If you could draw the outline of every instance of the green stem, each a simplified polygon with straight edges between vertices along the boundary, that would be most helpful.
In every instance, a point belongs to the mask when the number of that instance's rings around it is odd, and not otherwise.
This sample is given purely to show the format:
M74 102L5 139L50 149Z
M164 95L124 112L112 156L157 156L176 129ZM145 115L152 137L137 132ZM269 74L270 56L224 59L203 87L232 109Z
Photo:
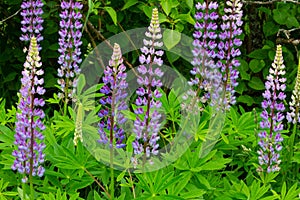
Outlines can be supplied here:
M296 137L297 131L297 123L293 125L293 129L291 137L290 135L288 146L289 146L288 159L287 161L285 173L283 177L283 182L285 182L287 177L287 174L289 170L291 162L291 158L293 157L294 147L295 135ZM295 175L295 171L294 170L294 174L296 178L297 174L297 170Z
M101 189L105 192L109 199L110 198L111 198L110 194L108 192L101 184L96 178L97 177L95 177L90 173L92 172L90 172L84 167L82 167L83 170L97 183Z
M293 157L294 147L295 138L297 133L297 123L293 125L293 131L291 137L289 141L290 153L289 151L288 162L288 167L291 163L291 158ZM296 174L295 174L296 176L295 177L298 175Z
M67 114L68 99L68 87L66 84L66 90L64 96L65 94L65 99L63 103L64 103L63 116L66 116Z
M111 199L113 200L114 198L114 168L113 164L114 144L114 131L115 121L114 117L115 113L115 107L116 93L115 88L112 92L112 100L111 107L110 122L111 126L110 131L110 146L109 144L110 152L110 166L111 178L110 187ZM114 84L116 83L117 79L117 74L115 73L113 77L114 79ZM117 69L117 66L114 67Z
M30 196L31 198L29 199L34 200L35 199L34 196L33 179L33 178L32 174L29 175L30 185Z
M134 199L136 199L135 189L134 186L132 176L130 172L130 170L128 170L128 171L130 177L130 181L132 189L132 191Z
M26 190L25 183L22 183L23 197L24 200L25 200L26 196L26 191L25 193Z
M111 199L113 200L114 198L114 175L113 160L113 151L114 151L113 147L110 147L110 163L111 179L110 187Z

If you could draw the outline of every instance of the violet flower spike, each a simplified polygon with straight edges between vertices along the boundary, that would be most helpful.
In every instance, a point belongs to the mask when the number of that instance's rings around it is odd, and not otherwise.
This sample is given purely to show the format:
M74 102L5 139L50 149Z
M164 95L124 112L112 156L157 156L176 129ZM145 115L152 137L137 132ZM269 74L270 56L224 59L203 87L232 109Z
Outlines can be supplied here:
M58 83L62 92L63 93L59 93L59 97L67 99L73 99L76 90L77 84L76 76L80 74L80 70L79 66L82 61L80 57L81 53L80 47L82 44L81 38L82 36L81 29L83 26L81 22L82 16L80 12L83 6L83 5L75 0L63 0L61 3L61 8L62 10L60 14L61 19L60 24L59 36L60 36L58 43L59 43L59 47L58 51L60 54L58 61L60 67L58 70L58 76L59 78Z
M223 89L226 91L223 100L228 110L232 104L233 106L236 102L235 92L234 88L238 85L237 79L239 74L237 68L240 64L236 57L242 54L238 48L242 45L242 41L238 38L242 33L241 27L243 23L242 18L243 14L242 10L242 2L239 0L230 0L226 1L226 6L224 9L225 14L222 17L223 22L221 26L222 31L218 34L221 41L219 42L218 47L219 51L217 57L219 60L217 64L220 68L223 75L223 80L224 84ZM223 60L225 62L220 62Z
M292 93L291 102L289 102L289 104L290 112L288 112L286 117L288 121L289 122L291 123L292 122L293 124L300 123L300 117L299 113L300 105L300 58L299 61L297 75L296 81L293 92Z
M258 143L260 147L258 151L258 158L260 166L257 171L262 171L266 170L268 173L278 171L280 170L279 164L281 163L280 156L279 152L280 152L282 148L281 143L283 139L280 132L283 130L283 126L282 121L284 118L283 112L285 108L283 101L286 97L284 93L285 88L286 88L285 84L286 78L282 78L285 74L285 67L283 63L282 49L281 45L277 45L276 55L273 63L269 71L265 85L266 90L263 94L264 99L262 103L263 112L261 113L262 121L259 123L262 130L258 133L259 141Z
M141 49L142 54L139 59L141 65L138 68L139 76L138 74L137 82L140 87L136 90L137 98L135 102L136 108L134 111L136 115L136 119L134 122L134 126L133 130L136 138L132 145L134 150L134 155L143 155L144 157L149 159L150 165L151 163L150 155L158 155L158 149L159 145L157 142L159 139L160 122L161 114L157 111L161 106L161 102L156 100L162 96L158 89L162 86L162 82L160 80L164 73L158 68L163 65L163 60L161 58L164 52L154 48L160 48L164 45L161 41L162 36L158 16L158 12L157 8L153 8L151 22L145 35L147 39L143 39L144 45ZM136 157L132 158L134 166L138 165Z
M41 108L45 103L43 99L38 97L46 92L43 87L44 79L38 77L44 74L44 72L41 68L42 64L38 49L37 39L33 36L30 41L30 45L22 73L23 76L21 80L22 85L20 91L20 101L18 105L18 109L15 133L15 140L14 144L19 148L13 151L12 155L16 158L11 168L22 174L26 174L30 176L43 176L45 169L41 165L44 161L45 156L43 153L43 149L45 148L45 144L43 143L44 137L41 132L45 129L42 119L46 116ZM26 182L28 178L25 176L21 181Z
M195 77L188 82L190 86L194 86L197 88L197 92L189 91L184 97L187 101L187 95L192 97L193 101L191 102L186 102L182 105L183 109L190 111L198 112L200 107L200 111L204 109L199 105L205 103L210 99L211 100L210 104L213 105L218 104L218 100L220 99L222 75L219 70L218 67L214 61L217 56L217 34L216 32L218 28L216 21L219 17L217 11L219 3L207 0L202 3L197 3L196 8L197 10L195 16L196 22L195 27L195 31L193 34L194 39L193 44L194 48L192 51L194 59L190 62L194 66L190 73ZM204 94L199 94L204 90ZM199 96L203 96L200 99Z
M114 46L113 53L109 62L109 64L104 71L104 75L103 79L104 85L100 90L101 94L102 93L106 95L100 99L100 103L102 107L98 115L101 118L99 123L99 127L98 131L100 136L99 143L106 144L108 143L111 148L114 146L117 148L122 148L126 146L123 142L125 135L124 130L119 126L126 122L126 119L122 113L122 111L127 109L128 107L125 101L127 94L126 90L128 86L126 79L127 75L125 71L126 69L125 65L123 65L122 53L119 45L115 43Z
M35 37L38 43L39 42L43 40L43 35L42 37L41 32L43 29L42 23L44 21L42 17L43 12L42 8L44 4L41 0L24 0L21 5L21 17L22 15L23 19L21 22L22 26L21 28L22 34L20 38L21 41L30 41L31 37ZM38 50L41 50L41 48L38 44Z

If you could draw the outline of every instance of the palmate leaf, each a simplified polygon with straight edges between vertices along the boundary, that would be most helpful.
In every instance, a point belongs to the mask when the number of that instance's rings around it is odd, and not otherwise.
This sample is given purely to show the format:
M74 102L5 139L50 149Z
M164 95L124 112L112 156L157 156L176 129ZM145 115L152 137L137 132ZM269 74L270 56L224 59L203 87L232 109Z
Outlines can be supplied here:
M177 168L181 170L188 170L193 172L208 171L216 170L220 170L226 167L226 164L230 163L233 160L228 158L223 158L223 154L222 153L217 151L217 150L210 151L205 157L199 159L198 155L196 154L197 150L193 151L192 152L189 148L184 155L179 159L177 161L174 165ZM201 148L200 144L198 148L198 149ZM194 158L198 157L197 158L197 159Z
M168 188L171 185L178 181L176 176L176 179L174 179L174 172L170 172L164 175L162 170L158 170L156 174L155 173L154 184L154 192L158 194L162 192ZM173 176L173 180L172 178Z
M62 136L63 138L68 136L69 135L74 132L75 128L75 125L74 120L73 120L66 116L62 116L55 111L56 119L52 121L54 122L53 127L56 130L55 133L56 136Z
M68 141L69 141L68 145L72 145L72 148L58 145L59 144L54 144L53 147L53 153L48 153L47 155L48 159L54 163L54 165L60 168L67 169L83 169L88 162L88 160L90 156L85 153L87 153L80 142L78 143L76 155L75 152L71 150L74 147L73 142L71 137Z
M280 200L284 200L297 199L299 198L300 190L300 188L297 188L297 183L296 183L290 188L288 188L286 187L286 183L284 182L282 186L281 193L280 197L281 196ZM288 189L288 191L286 190Z
M163 170L159 170L154 172L142 174L138 174L137 177L139 179L139 183L137 185L140 187L153 197L156 196L160 196L166 194L166 192L165 191L172 186L180 181L176 175L174 178L174 172L172 171L168 173L164 174Z
M196 172L202 171L205 170L210 170L208 171L214 170L218 170L222 169L226 167L226 164L230 163L232 160L233 159L225 158L217 158L215 159L210 161L199 167L193 168L192 167L191 171Z
M178 196L170 195L166 194L165 196L164 194L162 195L155 196L153 197L151 196L150 198L146 198L148 200L150 199L153 200L163 200L161 199L166 200L184 200L184 198ZM145 198L141 198L141 199L145 199Z
M9 182L4 182L4 181L2 178L0 181L0 199L12 199L9 197L13 196L17 196L18 193L17 192L13 192L5 191L9 184Z
M188 171L183 171L185 172L180 173L180 175L175 177L179 180L181 180L176 183L177 184L172 185L171 189L168 189L168 192L173 195L177 195L181 193L181 192L186 186L190 180L192 176L192 173Z
M79 189L85 188L92 184L94 181L91 177L87 176L89 177L83 177L79 180L74 180L70 181L70 184L69 182L68 186L70 189L71 190L75 191Z
M183 193L179 196L183 197L185 199L193 199L198 198L196 199L201 199L201 198L206 192L205 190L201 189L193 189L193 190Z
M13 131L9 128L5 126L0 124L0 141L1 141L0 145L0 149L3 150L7 149L12 147L12 143L13 144L15 139L14 136L14 131Z
M60 189L58 189L55 195L52 193L47 194L43 194L43 199L46 200L72 200L83 199L79 197L79 193L76 193L69 196L71 197L68 197L66 192L62 193Z
M260 198L263 197L270 189L270 185L261 185L261 183L257 181L253 181L252 186L251 184L249 191L250 189L250 200L262 199Z

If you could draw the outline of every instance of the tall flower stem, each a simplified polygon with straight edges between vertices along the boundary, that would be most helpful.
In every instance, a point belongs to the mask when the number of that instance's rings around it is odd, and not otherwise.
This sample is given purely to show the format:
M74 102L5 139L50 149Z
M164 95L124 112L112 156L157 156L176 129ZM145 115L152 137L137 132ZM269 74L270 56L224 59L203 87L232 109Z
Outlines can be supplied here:
M25 193L26 190L25 183L22 183L23 197L23 199L26 199L26 191Z
M222 17L223 22L221 26L222 32L218 35L221 40L218 46L219 50L218 57L220 59L216 65L220 67L223 74L223 87L224 91L222 99L229 109L231 105L235 104L236 100L235 93L235 87L238 85L237 80L239 73L236 68L240 66L240 62L235 58L241 54L239 48L243 42L238 38L242 32L241 25L243 24L242 19L243 14L242 7L242 2L239 0L230 0L226 1L226 6L224 9L225 14ZM223 60L223 62L220 61Z
M61 99L63 99L63 114L66 115L69 101L74 99L74 97L77 85L77 76L80 72L79 64L81 63L82 59L80 58L81 52L80 47L82 44L81 38L82 34L80 30L83 26L81 22L82 15L79 11L82 9L83 5L75 0L63 0L60 6L62 10L59 16L60 16L61 20L59 24L60 26L59 35L60 37L58 42L59 46L58 52L60 53L58 60L60 67L58 70L58 76L59 78L58 83L60 87L61 92L58 94Z
M31 199L35 199L34 196L33 180L32 174L29 175L30 187L30 193Z
M198 2L196 6L197 11L195 15L196 22L195 26L195 30L193 34L194 39L193 44L194 48L192 51L193 55L193 59L190 63L194 66L190 73L195 76L194 78L189 81L189 85L197 88L197 92L191 91L187 93L192 96L195 100L195 102L191 104L184 104L183 107L186 110L199 110L198 105L199 107L200 102L204 103L211 97L212 103L210 104L214 104L215 99L219 99L219 95L217 91L212 94L209 93L216 88L220 88L221 74L217 75L215 72L217 71L215 63L213 59L217 56L216 51L217 44L216 42L217 36L216 31L218 27L216 22L218 18L217 10L218 6L217 2L207 0L202 3ZM201 92L205 92L201 99L199 97ZM194 103L198 103L197 107ZM200 108L201 111L204 108Z
M123 142L124 137L125 137L123 129L118 126L126 122L126 120L121 112L123 110L127 109L127 106L124 100L127 96L127 92L125 90L128 85L126 81L127 74L125 73L126 68L123 64L122 53L119 45L115 43L114 46L113 53L109 62L109 65L105 68L104 73L103 81L104 85L99 91L105 95L100 100L102 107L98 115L101 119L100 118L99 129L100 139L97 141L100 143L109 145L110 157L110 178L111 176L110 185L110 199L114 199L114 185L115 181L114 176L114 148L122 148L126 146Z
M297 123L293 125L293 130L289 143L290 150L288 158L288 166L289 166L291 162L291 158L293 157L294 147L294 145L295 139L297 135L297 126L298 124ZM296 177L298 173L298 167L295 167L293 173L294 173L294 177Z
M134 151L134 157L130 158L135 168L138 163L138 158L142 157L142 167L143 169L148 158L150 164L153 164L151 157L151 154L156 155L158 154L158 149L159 145L157 142L160 138L158 135L160 128L160 122L161 114L157 111L161 106L161 101L155 100L162 96L158 89L162 86L161 78L164 74L159 67L163 65L163 61L161 58L164 52L160 50L155 49L163 47L163 42L160 41L162 37L158 16L158 9L154 8L152 11L152 15L150 25L145 33L146 38L143 41L144 45L141 49L142 54L139 57L140 66L138 68L139 75L138 73L137 83L139 86L136 92L138 96L135 102L136 107L134 110L136 117L134 124L133 132L135 133L135 139L132 144Z
M284 182L286 179L287 175L287 171L288 171L291 164L291 158L293 157L294 147L295 140L297 140L297 128L298 124L300 121L299 113L300 101L300 59L299 57L298 66L296 81L292 95L291 100L291 102L289 102L290 108L290 112L288 112L286 117L289 123L293 124L293 130L288 143L289 147L288 160L286 166L286 172L284 176ZM293 172L296 177L297 174L297 168L292 168L294 169Z
M281 163L280 156L280 152L282 148L281 141L282 143L283 139L281 135L281 131L283 130L283 126L282 122L285 117L283 114L285 107L283 101L286 97L284 91L286 87L285 84L286 78L282 78L285 74L285 67L283 63L284 62L282 54L282 50L281 45L277 45L276 54L272 66L269 70L269 74L265 83L266 90L263 94L264 100L262 103L263 112L261 114L262 120L260 123L261 130L258 135L260 139L258 143L260 147L258 151L258 158L260 166L257 170L260 172L266 170L267 173L279 171L280 169L279 164Z
M113 200L114 198L114 170L113 166L114 168L113 164L114 148L110 148L110 168L111 176L110 189L111 199Z
M129 175L132 186L131 185L133 196L133 198L136 199L136 195L134 186L132 176L130 172L130 170L128 170Z
M113 146L114 136L114 128L111 128L110 131L110 166L111 178L110 187L111 199L113 200L114 198L114 168L113 164L114 160L114 150ZM115 104L116 98L115 94L116 92L114 89L112 92L112 101L111 108L110 121L111 127L114 127L114 122ZM114 72L113 76L113 80L115 84L116 82L116 75Z
M12 154L15 158L12 168L14 170L18 170L19 173L28 175L22 178L22 182L25 183L28 181L28 176L29 176L30 188L30 193L31 199L34 199L33 176L39 175L39 177L43 176L45 170L41 165L44 161L43 149L45 148L45 144L43 143L44 137L40 132L45 129L45 127L41 120L45 115L41 107L45 105L44 99L37 97L44 94L45 90L43 87L44 79L38 76L43 75L44 71L40 69L42 65L40 56L39 55L37 39L32 35L28 52L22 73L23 76L21 80L22 85L20 91L21 97L18 105L18 109L16 126L15 140L14 144L18 146L18 150L14 150Z

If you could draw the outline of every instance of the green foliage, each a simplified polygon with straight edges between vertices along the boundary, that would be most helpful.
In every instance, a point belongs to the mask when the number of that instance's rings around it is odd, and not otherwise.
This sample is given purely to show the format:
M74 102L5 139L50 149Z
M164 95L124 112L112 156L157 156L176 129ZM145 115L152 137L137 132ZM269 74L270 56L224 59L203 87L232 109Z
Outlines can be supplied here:
M17 196L17 192L14 192L6 191L9 184L9 182L4 182L4 180L2 179L0 179L0 200L7 200L11 198L12 197Z

